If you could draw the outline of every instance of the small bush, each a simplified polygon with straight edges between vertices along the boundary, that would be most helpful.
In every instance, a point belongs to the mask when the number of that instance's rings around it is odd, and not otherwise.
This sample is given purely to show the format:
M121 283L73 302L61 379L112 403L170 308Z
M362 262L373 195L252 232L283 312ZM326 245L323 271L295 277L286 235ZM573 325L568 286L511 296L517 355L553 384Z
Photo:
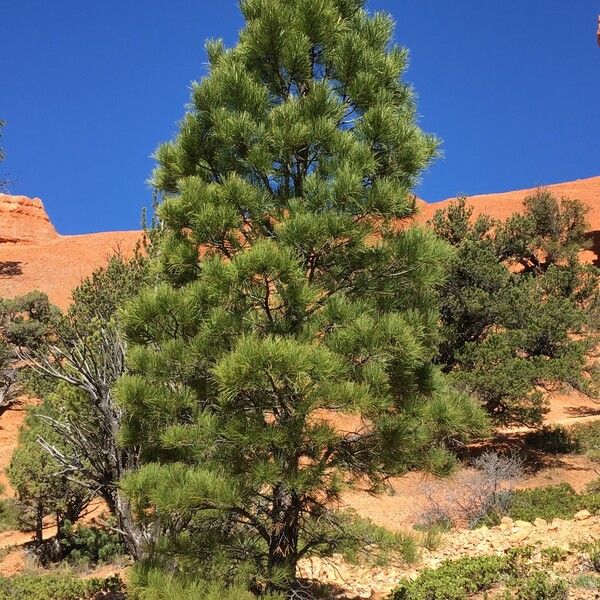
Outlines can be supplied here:
M452 524L464 522L471 527L494 524L508 511L515 483L523 477L523 461L516 455L503 456L493 452L486 452L476 459L473 464L474 469L463 471L452 481L439 481L427 485L424 492L428 500L428 507L420 517L420 525L425 526L440 524Z
M429 550L434 550L440 546L444 533L447 533L451 528L451 524L442 522L440 523L435 523L428 525L416 525L414 530L421 532L420 544Z
M567 586L563 580L551 578L527 562L532 558L532 548L512 549L503 556L469 557L446 561L436 569L426 569L414 580L403 580L392 595L392 600L466 600L474 594L485 592L495 586L503 586L507 588L502 596L503 600L567 600Z
M472 558L462 558L455 561L447 561L435 569L425 569L414 581L407 580L401 581L399 586L393 593L392 600L465 600L472 594L486 590L501 580L515 574L513 562L506 556L492 556Z
M536 571L527 577L517 579L514 591L505 594L505 600L567 600L568 594L568 588L566 582L560 579L553 579L548 575L542 571Z
M592 568L595 572L600 573L600 542L597 542L589 548L588 553L590 563Z
M541 554L543 561L548 564L553 564L565 560L568 554L566 551L561 548L555 546L552 546L541 549Z
M589 589L600 590L600 577L595 575L585 574L580 574L573 578L572 583L573 587Z
M91 579L85 580L76 578L71 575L46 575L42 576L24 575L10 577L0 577L0 600L90 600L100 598L102 594L112 594L112 600L125 599L123 584L117 576L106 579Z
M525 490L517 490L512 494L508 516L514 519L532 521L539 517L549 521L555 518L571 519L579 510L586 509L593 514L600 512L600 493L593 493L577 494L570 484L563 483L561 484Z
M511 518L527 521L532 521L536 518L542 518L549 520L556 518L570 518L581 508L581 498L569 484L563 483L558 485L515 491L512 496L510 508L508 513Z
M593 421L595 422L578 424L571 428L571 434L576 441L581 451L585 453L592 460L600 462L600 421Z
M558 425L556 426L546 426L527 435L525 441L527 446L537 450L552 454L566 454L580 451L580 443L577 437L564 427Z
M0 499L0 531L4 531L15 530L19 528L20 520L20 513L18 505L16 501L12 499Z
M67 522L63 528L64 538L60 540L62 557L70 562L78 564L96 564L100 562L110 562L125 552L122 542L117 534L105 528L80 525L75 526Z
M346 511L339 516L340 524L344 533L344 538L334 547L335 551L342 554L351 562L374 559L378 564L384 564L394 557L400 557L406 562L411 563L416 561L418 556L418 546L415 537L406 533L394 532L375 524L371 521L358 515L352 511ZM366 547L370 550L365 556Z
M231 582L227 584L217 579L209 581L191 578L191 574L175 576L156 568L147 568L139 566L133 569L128 584L128 591L131 595L132 600L256 600L256 595L249 591L246 585L237 582ZM262 595L260 600L284 600L284 596L277 594ZM301 598L306 596L297 596Z

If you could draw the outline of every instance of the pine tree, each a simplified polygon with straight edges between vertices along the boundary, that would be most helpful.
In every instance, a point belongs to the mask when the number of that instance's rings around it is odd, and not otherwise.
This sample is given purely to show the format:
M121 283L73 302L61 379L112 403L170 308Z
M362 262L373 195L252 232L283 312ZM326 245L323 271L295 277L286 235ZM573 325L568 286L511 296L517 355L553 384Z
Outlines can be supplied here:
M210 73L193 87L191 105L174 140L158 148L153 184L165 197L158 209L162 230L158 256L165 282L142 293L122 314L129 341L128 374L118 383L117 394L128 415L122 442L139 447L145 466L121 482L137 508L139 519L169 524L160 548L170 569L201 574L200 557L225 556L239 573L250 560L269 589L289 589L298 559L322 545L336 542L314 528L344 487L359 482L380 490L387 477L416 467L442 471L452 467L447 442L468 437L485 427L484 415L466 398L449 390L433 364L438 336L437 292L451 250L431 232L397 226L416 209L410 190L435 155L438 142L418 129L412 90L401 80L408 54L392 42L393 20L384 14L369 15L362 0L245 0L240 4L246 23L236 47L227 51L219 40L207 43ZM355 424L350 432L336 425L336 413L351 414Z
M473 211L462 198L434 216L432 224L435 231L457 248L442 294L441 313L443 325L439 361L458 387L478 398L499 424L540 425L548 408L543 388L566 385L594 397L598 396L598 379L597 366L591 357L598 342L599 270L594 266L580 263L579 254L589 246L585 204L573 199L559 199L547 190L540 190L525 199L522 212L502 222L483 216L473 220Z
M30 410L20 431L18 447L14 451L7 473L10 481L17 494L21 507L32 514L35 525L35 544L41 546L43 538L43 517L54 516L56 526L56 542L61 541L66 522L75 523L93 496L85 487L72 481L58 461L48 454L39 442L40 437L64 451L69 450L65 441L52 430L41 416L57 418L49 409L48 403L39 407L35 407Z

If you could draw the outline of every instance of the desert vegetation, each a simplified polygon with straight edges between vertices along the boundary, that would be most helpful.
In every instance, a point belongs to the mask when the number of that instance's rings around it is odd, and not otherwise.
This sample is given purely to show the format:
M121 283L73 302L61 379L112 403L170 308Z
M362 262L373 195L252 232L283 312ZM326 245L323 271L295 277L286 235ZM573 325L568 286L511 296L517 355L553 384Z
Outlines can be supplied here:
M568 390L592 402L597 397L598 267L580 260L589 243L586 205L542 189L526 197L521 211L504 220L478 216L463 198L437 213L426 226L413 223L418 207L411 190L438 152L439 140L419 128L414 92L404 80L407 52L393 43L393 21L387 14L367 12L364 0L245 0L240 4L245 24L233 49L215 40L207 42L208 75L192 85L191 101L174 139L158 147L151 182L159 200L154 218L132 256L117 253L71 292L71 305L63 312L39 291L0 301L0 411L26 410L6 475L11 489L0 502L0 530L27 532L25 572L0 579L0 599L267 600L383 597L355 580L364 568L391 600L458 600L483 597L510 600L563 600L570 589L600 589L600 483L596 476L580 487L559 480L531 486L535 473L553 462L600 462L600 421L588 420L574 426L547 423L551 394ZM382 525L351 506L351 493L374 499L401 491L410 502L410 523ZM105 567L119 573L96 576Z

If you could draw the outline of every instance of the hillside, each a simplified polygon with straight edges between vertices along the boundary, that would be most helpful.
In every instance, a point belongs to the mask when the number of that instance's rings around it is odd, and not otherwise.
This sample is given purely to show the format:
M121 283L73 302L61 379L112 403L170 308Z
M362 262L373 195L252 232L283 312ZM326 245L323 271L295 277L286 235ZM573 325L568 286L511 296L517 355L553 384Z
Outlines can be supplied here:
M140 231L107 232L64 236L57 233L44 209L41 200L0 194L0 297L12 297L36 289L44 291L54 303L63 308L69 305L71 291L80 281L105 262L109 256L115 252L131 253L140 237ZM596 263L600 254L600 176L546 186L556 194L579 199L589 206L590 235L593 241L593 251L586 253L585 259ZM475 215L484 214L503 219L520 210L524 198L536 190L533 188L501 193L472 196L468 201L474 208ZM419 202L419 214L414 221L425 224L440 209L445 208L454 198L433 203Z
M13 297L38 289L48 294L51 301L64 309L69 305L71 290L96 269L104 264L109 256L116 252L131 253L140 237L140 231L105 232L81 235L58 235L40 199L0 194L0 297Z
M414 578L427 567L437 567L448 558L502 555L507 549L535 545L534 568L538 568L544 552L559 549L564 555L559 562L560 574L576 577L587 559L581 545L597 539L600 532L600 518L580 510L574 520L561 519L527 521L506 519L498 526L473 530L455 529L427 545L421 532L414 532L413 526L429 508L429 479L419 472L390 479L387 493L375 496L361 490L345 492L341 497L340 508L348 508L391 531L412 533L418 541L420 557L416 563L350 564L338 553L328 558L309 557L299 563L299 573L307 579L331 585L344 600L359 598L384 599L403 577ZM131 253L141 235L140 231L107 232L64 237L56 232L39 199L0 195L0 297L15 296L36 289L46 292L53 302L64 308L69 304L71 290L114 252ZM527 459L531 466L518 486L525 489L560 483L570 484L578 492L583 492L588 484L598 478L598 462L585 454L557 454L532 451ZM598 419L597 403L573 391L558 390L549 395L550 410L545 423L569 426ZM590 234L595 241L594 250L585 258L597 262L600 250L600 176L547 187L557 194L580 199L590 207ZM0 423L0 482L6 486L2 496L9 498L12 492L4 474L17 443L19 429L31 400L23 398L3 414ZM11 575L27 570L29 558L25 547L32 537L32 532L9 530L0 533L0 575ZM520 210L523 199L536 189L527 189L504 193L475 196L469 199L476 215L484 214L503 219ZM420 202L416 223L426 223L437 210L448 205L451 199L435 203ZM495 442L521 448L523 430L499 431ZM106 564L93 574L99 576L124 573L123 564ZM469 470L460 470L447 484L447 493L456 494L461 478ZM351 416L336 416L336 423L351 430L354 426ZM93 521L104 508L97 502L83 522ZM45 539L55 534L49 521L44 530ZM598 597L584 594L570 597L577 599Z

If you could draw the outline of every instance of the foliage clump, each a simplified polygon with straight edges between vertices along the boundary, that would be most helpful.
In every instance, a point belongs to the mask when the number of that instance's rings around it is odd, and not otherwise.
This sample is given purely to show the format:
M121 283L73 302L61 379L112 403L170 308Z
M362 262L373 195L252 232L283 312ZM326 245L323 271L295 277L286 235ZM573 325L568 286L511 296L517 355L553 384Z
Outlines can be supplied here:
M105 597L115 600L125 600L124 587L118 576L105 579L80 579L70 575L18 575L11 577L0 577L0 600L93 600Z
M529 548L512 550L501 556L469 557L444 562L440 567L423 570L416 579L402 581L393 593L392 600L466 600L472 597L477 597L493 588L504 587L504 591L494 596L507 600L567 600L567 583L540 570L530 563L531 553Z
M84 525L80 524L74 525L67 521L63 526L62 535L60 540L62 559L75 564L83 564L87 566L112 562L124 554L125 548L118 534L105 527Z
M595 515L600 509L600 494L593 492L579 494L567 483L523 490L516 490L512 495L507 515L514 519L532 522L539 517L550 521L555 518L571 519L578 511L585 509Z
M436 214L431 223L437 233L457 249L443 290L441 313L443 325L439 362L458 386L479 399L498 423L539 425L547 409L543 391L565 385L593 396L597 396L598 382L596 364L588 356L598 341L599 272L596 267L579 262L579 253L588 247L586 214L588 210L580 201L555 197L550 191L540 190L525 199L523 212L501 222L485 216L473 217L473 211L464 198Z

